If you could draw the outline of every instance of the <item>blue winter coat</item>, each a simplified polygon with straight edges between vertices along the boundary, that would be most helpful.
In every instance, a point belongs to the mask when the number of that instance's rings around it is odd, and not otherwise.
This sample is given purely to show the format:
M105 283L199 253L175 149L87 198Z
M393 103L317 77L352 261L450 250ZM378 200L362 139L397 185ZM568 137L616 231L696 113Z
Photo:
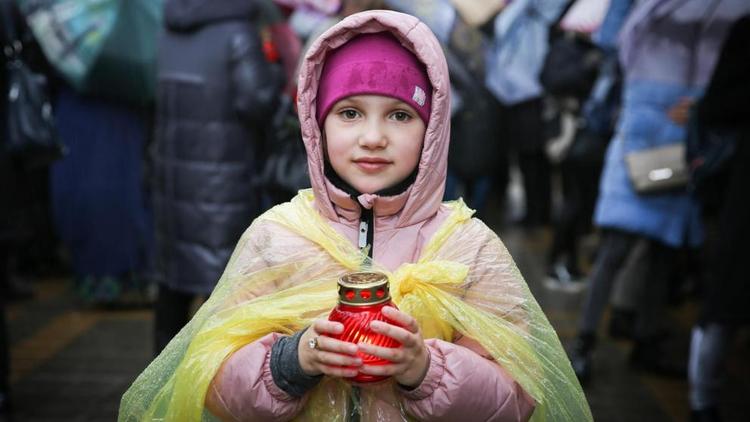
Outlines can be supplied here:
M750 4L743 0L725 0L720 2L700 0L645 0L637 3L620 30L619 55L625 79L622 108L615 136L609 147L602 176L599 198L595 215L595 223L601 227L620 229L653 238L671 246L698 245L703 237L698 205L686 192L651 195L636 195L628 176L624 158L628 152L685 141L685 129L673 123L666 113L682 97L697 97L706 85L715 65L719 49L729 27L736 18L750 9Z
M595 215L595 222L599 227L614 228L636 233L659 240L671 246L696 245L702 241L702 229L698 204L687 192L669 193L654 195L640 195L635 192L630 181L624 159L625 153L684 141L686 129L673 123L667 116L667 110L683 96L695 96L697 91L677 85L669 85L657 82L631 81L626 85L620 118L615 136L608 149L600 187L600 193Z

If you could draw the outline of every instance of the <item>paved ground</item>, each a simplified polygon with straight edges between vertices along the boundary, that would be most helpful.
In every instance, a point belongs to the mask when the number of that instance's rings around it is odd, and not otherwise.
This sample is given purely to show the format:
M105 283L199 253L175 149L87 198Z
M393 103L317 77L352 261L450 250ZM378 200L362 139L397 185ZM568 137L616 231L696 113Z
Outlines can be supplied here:
M13 421L112 421L116 419L120 396L151 359L152 341L151 337L152 315L149 310L94 310L77 307L67 279L49 279L36 284L36 298L32 301L13 304L8 311L12 346L12 385L17 406ZM595 378L586 392L597 421L687 421L686 386L685 380L669 380L630 371L627 365L628 343L609 340L605 336L598 351ZM581 295L548 291L542 285L542 256L549 243L549 232L542 230L531 233L516 229L499 230L535 294L566 344L574 334ZM729 361L729 380L722 406L728 421L748 421L744 407L750 395L750 337L744 332ZM686 349L688 329L695 316L695 305L688 304L672 311L677 333L676 351Z

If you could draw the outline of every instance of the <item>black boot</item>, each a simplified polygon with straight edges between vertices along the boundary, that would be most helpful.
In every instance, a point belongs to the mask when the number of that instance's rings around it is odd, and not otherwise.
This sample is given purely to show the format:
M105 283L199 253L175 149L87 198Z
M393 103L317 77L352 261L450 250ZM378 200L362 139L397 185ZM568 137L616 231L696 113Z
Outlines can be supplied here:
M571 351L571 364L576 375L582 385L586 385L590 380L592 368L592 356L596 341L596 335L593 333L580 333L574 342Z

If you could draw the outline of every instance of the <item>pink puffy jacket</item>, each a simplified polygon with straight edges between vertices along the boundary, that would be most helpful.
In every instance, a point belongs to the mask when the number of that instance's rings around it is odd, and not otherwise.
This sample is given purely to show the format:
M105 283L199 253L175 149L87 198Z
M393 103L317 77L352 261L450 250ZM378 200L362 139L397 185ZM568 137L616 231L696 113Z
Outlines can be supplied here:
M447 67L441 46L427 26L412 16L386 11L371 11L351 16L325 32L310 48L301 67L298 106L303 138L307 149L309 170L317 208L336 230L357 244L360 212L363 206L374 211L373 260L393 271L402 264L416 261L427 242L447 216L447 209L441 205L446 175L449 140L450 87ZM432 109L416 180L405 192L396 196L384 197L366 194L354 200L327 180L324 174L321 134L315 118L315 102L318 76L327 52L359 33L385 31L390 31L425 64L433 87ZM534 401L498 364L488 358L486 353L477 342L464 337L454 343L433 339L425 340L432 357L425 380L416 389L399 391L401 401L409 414L419 420L513 421L528 420L534 408ZM272 378L269 364L271 347L279 335L271 334L240 349L229 358L218 372L207 394L206 403L211 411L226 420L290 420L305 406L306 397L296 399L277 387ZM394 414L392 420L402 420L401 414ZM381 420L385 413L377 412Z

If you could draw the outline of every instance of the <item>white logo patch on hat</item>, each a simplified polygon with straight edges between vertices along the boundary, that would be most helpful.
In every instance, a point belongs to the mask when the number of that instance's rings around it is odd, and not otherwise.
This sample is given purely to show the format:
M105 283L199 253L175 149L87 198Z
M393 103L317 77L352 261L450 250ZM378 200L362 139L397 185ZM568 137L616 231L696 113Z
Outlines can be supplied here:
M413 94L412 98L420 107L424 106L426 99L426 94L424 90L418 86L415 86L414 94Z

